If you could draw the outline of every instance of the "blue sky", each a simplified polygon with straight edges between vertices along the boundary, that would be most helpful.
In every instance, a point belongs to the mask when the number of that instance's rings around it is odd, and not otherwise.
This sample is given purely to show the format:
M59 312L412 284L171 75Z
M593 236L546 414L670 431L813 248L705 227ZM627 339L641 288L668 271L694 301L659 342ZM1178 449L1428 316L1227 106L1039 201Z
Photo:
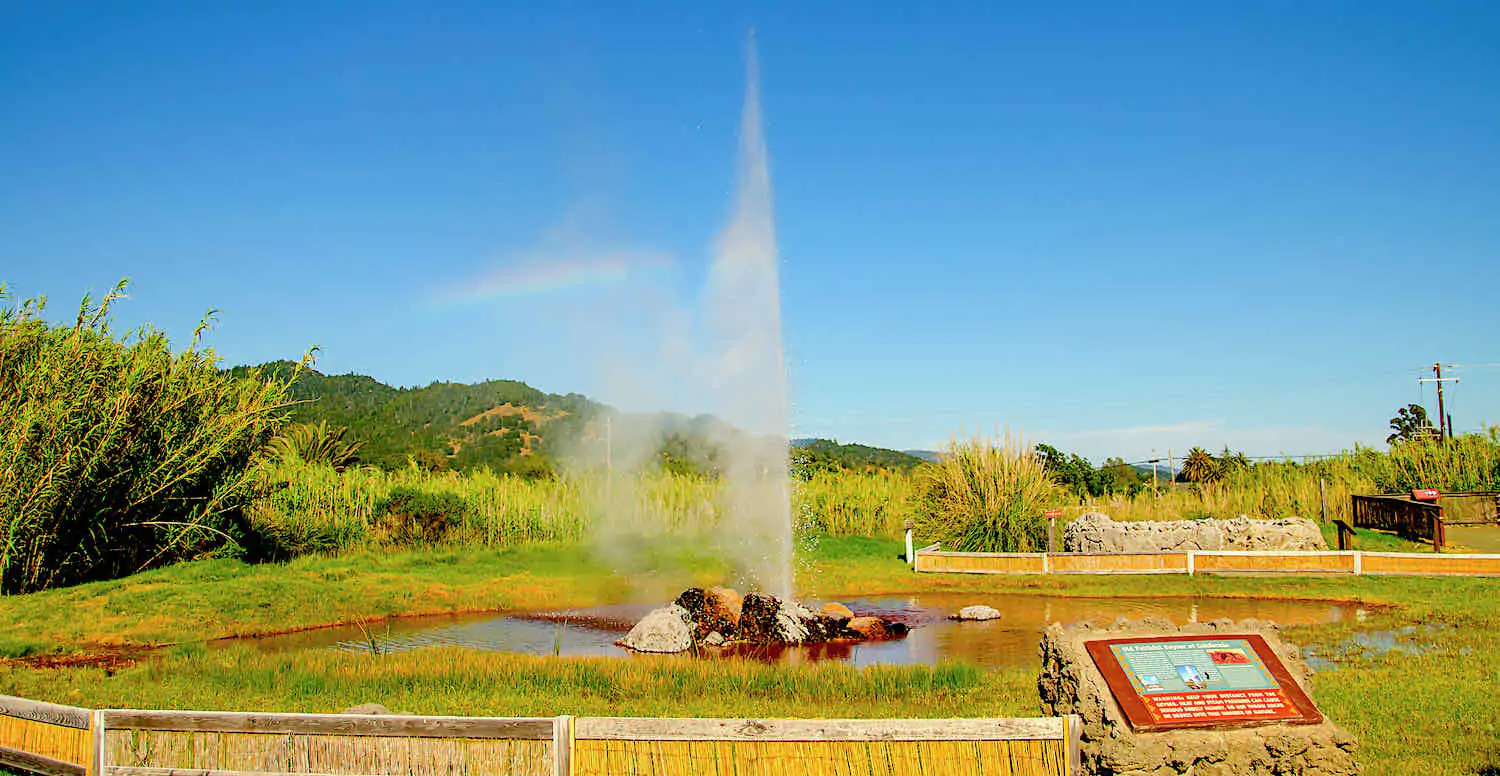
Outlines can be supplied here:
M8 4L0 9L0 277L19 295L46 294L64 318L83 293L133 278L120 323L152 322L183 342L206 308L222 311L210 341L229 364L293 357L317 343L323 371L366 373L395 384L511 377L636 408L658 403L692 411L695 398L641 390L598 364L626 360L684 321L731 202L747 28L756 28L780 247L784 327L796 432L902 448L934 447L955 432L1001 426L1090 455L1140 460L1171 447L1232 445L1258 455L1318 453L1381 440L1395 407L1426 397L1415 378L1433 360L1466 365L1448 403L1460 431L1500 421L1500 141L1500 6L1484 3L1056 4L1045 9L1007 4L739 4L735 6L452 3L360 3Z

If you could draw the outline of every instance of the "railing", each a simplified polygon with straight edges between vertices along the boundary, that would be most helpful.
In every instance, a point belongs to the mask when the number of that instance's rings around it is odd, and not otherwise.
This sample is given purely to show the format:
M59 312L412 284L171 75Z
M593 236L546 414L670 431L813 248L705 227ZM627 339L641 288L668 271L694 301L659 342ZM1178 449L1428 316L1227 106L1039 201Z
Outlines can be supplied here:
M1351 495L1353 525L1357 528L1367 528L1393 532L1411 541L1431 542L1436 550L1445 544L1443 510L1439 504L1431 502L1418 502L1404 496L1394 495Z
M1173 552L1117 554L981 553L946 552L933 545L916 551L914 567L917 572L987 574L1199 574L1265 573L1286 574L1310 573L1370 575L1427 575L1500 576L1500 554L1387 553L1356 551L1254 551L1198 550Z
M479 774L499 776L671 776L696 774L757 776L914 773L930 776L1072 776L1079 773L1080 722L1078 718L905 720L901 719L817 720L596 718L513 718L119 710L91 711L0 695L0 764L46 776L374 776L379 773L424 776Z

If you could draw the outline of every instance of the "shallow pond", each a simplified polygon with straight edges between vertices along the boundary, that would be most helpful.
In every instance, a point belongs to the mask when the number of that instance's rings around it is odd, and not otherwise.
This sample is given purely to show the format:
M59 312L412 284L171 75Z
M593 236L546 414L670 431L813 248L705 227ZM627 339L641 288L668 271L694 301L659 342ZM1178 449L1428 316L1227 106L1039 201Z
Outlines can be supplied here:
M835 660L856 664L930 664L945 659L959 659L986 667L1031 666L1037 661L1036 649L1042 631L1049 622L1109 624L1119 617L1136 619L1148 616L1182 622L1254 618L1290 625L1332 623L1360 619L1363 613L1356 604L1220 598L1080 598L1011 594L928 594L843 600L856 614L873 614L909 624L911 633L901 640L782 648L749 648L711 651L716 655L789 663ZM441 646L542 655L630 657L633 653L615 645L636 621L658 603L579 608L559 611L406 618L361 627L343 626L247 640L263 650L337 649L360 652L390 652ZM961 623L944 619L962 606L979 603L993 606L1004 614L998 621ZM808 600L814 608L822 601Z

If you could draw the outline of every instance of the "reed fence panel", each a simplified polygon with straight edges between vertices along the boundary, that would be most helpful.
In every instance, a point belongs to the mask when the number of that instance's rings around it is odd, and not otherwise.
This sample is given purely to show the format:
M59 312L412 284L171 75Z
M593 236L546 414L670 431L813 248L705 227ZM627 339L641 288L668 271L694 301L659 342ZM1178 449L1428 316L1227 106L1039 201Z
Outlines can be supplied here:
M1188 553L1184 552L1169 553L1097 554L1053 554L1049 556L1049 572L1059 574L1185 574L1189 572Z
M402 774L406 776L553 776L555 764L553 719L511 719L383 715L256 714L208 712L111 710L103 713L105 776L145 776L152 770L217 774L248 772L334 776L364 776L376 774Z
M81 776L87 772L92 756L91 714L89 710L0 695L0 764L50 776Z
M1046 554L1026 553L1003 554L999 553L958 553L938 551L918 551L916 558L915 570L933 572L993 574L1038 574L1047 572L1047 558Z
M671 720L611 718L579 718L572 749L573 773L579 776L673 776L692 774L758 776L1051 776L1077 773L1079 724L1076 718L1048 718L1029 720Z
M1355 556L1353 552L1278 552L1230 551L1194 551L1193 558L1195 573L1352 573L1356 571Z
M1462 554L1426 554L1361 552L1362 573L1376 575L1416 575L1431 576L1444 575L1467 576L1500 576L1500 555Z

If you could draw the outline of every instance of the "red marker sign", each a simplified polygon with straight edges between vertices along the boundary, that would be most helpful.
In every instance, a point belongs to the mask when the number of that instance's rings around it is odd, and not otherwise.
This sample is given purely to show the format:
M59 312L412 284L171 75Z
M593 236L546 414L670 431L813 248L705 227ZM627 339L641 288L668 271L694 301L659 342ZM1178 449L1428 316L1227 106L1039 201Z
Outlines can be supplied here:
M1063 515L1063 511L1059 509L1054 509L1044 511L1044 518L1049 519L1060 519Z
M1423 502L1433 502L1438 500L1441 496L1440 492L1434 489L1416 489L1411 492L1411 496L1413 500Z

